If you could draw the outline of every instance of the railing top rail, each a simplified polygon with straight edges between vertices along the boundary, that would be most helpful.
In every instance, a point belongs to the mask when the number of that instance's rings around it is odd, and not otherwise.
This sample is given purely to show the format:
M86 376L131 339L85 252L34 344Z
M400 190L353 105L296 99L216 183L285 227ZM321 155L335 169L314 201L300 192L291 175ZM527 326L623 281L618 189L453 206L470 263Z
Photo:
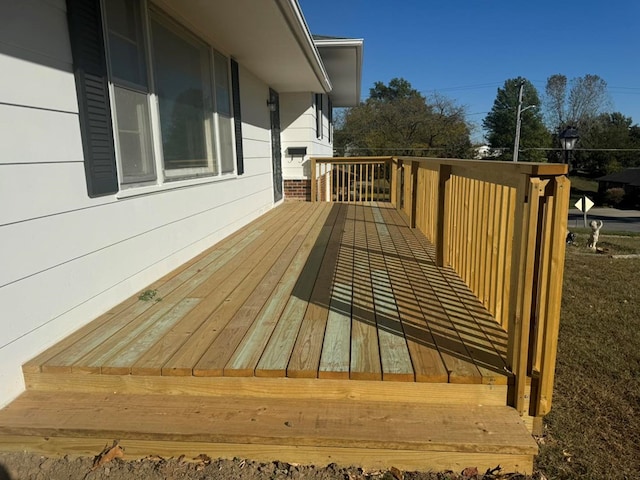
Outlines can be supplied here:
M352 157L310 157L317 163L351 163L355 164L360 163L379 163L391 161L394 158L391 156L375 156L359 157L356 156Z
M518 162L446 158L403 156L354 156L350 157L311 157L317 163L350 163L354 164L363 163L376 163L397 160L417 162L430 166L435 167L439 165L449 165L453 167L474 168L478 168L486 170L490 170L498 168L501 172L509 174L523 174L533 176L550 176L567 175L568 171L568 166L564 164L548 163Z
M412 161L429 164L442 165L446 165L475 168L478 167L487 169L496 168L513 173L527 174L533 176L545 176L566 175L568 172L568 166L564 164L549 163L517 162L486 160L457 159L447 158L415 157L403 156L398 156L394 159L399 159L405 161Z

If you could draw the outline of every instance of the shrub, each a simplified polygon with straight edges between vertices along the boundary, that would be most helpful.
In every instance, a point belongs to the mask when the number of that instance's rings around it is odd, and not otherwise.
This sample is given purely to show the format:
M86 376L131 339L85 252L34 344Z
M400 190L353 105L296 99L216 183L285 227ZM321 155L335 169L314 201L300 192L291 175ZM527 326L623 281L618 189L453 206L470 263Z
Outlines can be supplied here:
M615 188L610 188L606 190L605 195L605 201L610 205L615 206L619 206L623 202L625 195L625 189L617 187Z

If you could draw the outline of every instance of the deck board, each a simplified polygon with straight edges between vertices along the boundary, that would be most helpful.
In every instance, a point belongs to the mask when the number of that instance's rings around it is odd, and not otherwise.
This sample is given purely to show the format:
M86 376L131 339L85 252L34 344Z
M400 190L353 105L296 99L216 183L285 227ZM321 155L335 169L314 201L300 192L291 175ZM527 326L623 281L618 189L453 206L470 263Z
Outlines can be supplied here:
M271 337L255 370L256 376L286 376L287 368L297 337L312 296L314 286L323 261L325 252L331 235L336 214L336 209L331 209L318 235L317 240L310 253L306 264L300 275L283 313Z
M217 276L211 277L190 294L196 297L205 296L191 314L199 316L202 321L200 325L180 348L162 367L162 375L192 375L194 367L226 324L235 310L239 308L260 279L258 274L252 277L251 273L257 268L262 271L264 264L256 264L258 259L264 260L268 264L273 261L273 256L268 254L274 247L283 248L295 232L296 222L287 222L283 225L279 222L273 222L264 242L253 244L235 255L231 261L225 266L226 277L222 279Z
M171 376L278 377L479 384L485 383L506 385L510 374L506 370L506 333L452 269L436 267L434 247L415 229L410 229L397 211L386 203L342 204L286 202L148 287L157 291L161 301L144 302L133 296L26 364L25 373L129 375L150 377Z
M200 376L222 375L227 362L267 301L301 246L309 230L317 220L317 216L311 216L304 221L296 222L292 230L295 235L282 237L281 241L288 244L274 262L266 259L260 262L261 268L252 271L253 281L243 288L255 288L240 308L236 309L233 316L196 365L194 374ZM275 256L280 252L274 252Z
M335 220L332 225L331 233L320 269L317 276L308 306L299 331L287 369L287 376L294 378L314 378L318 376L318 370L325 332L329 313L332 285L336 267L336 263L346 217L347 206L338 206L336 215L330 219Z
M322 228L322 223L316 222L315 226L309 231L296 255L258 317L248 330L243 340L225 366L224 371L224 376L250 376L254 375L255 370L264 350L272 336L279 319L289 304L289 300L298 280L304 269L309 255L312 250L318 234Z
M376 323L379 339L381 363L384 380L411 381L415 380L414 372L409 351L392 288L384 253L394 254L390 244L389 232L377 205L365 209L365 215L370 263Z
M352 323L351 354L350 378L361 380L382 380L382 371L379 348L378 333L375 321L375 315L372 290L372 280L370 272L370 260L363 206L359 205L350 208L355 212L352 216L355 222L353 249L354 253L353 288Z
M0 412L0 448L13 451L26 449L51 455L92 455L117 438L129 458L141 458L149 455L194 457L203 454L216 458L238 457L266 461L277 459L290 463L356 465L369 469L388 468L392 465L404 470L453 469L459 471L469 465L475 465L482 471L501 465L508 471L530 472L537 446L514 410L506 406L425 404L402 401L355 401L348 399L268 398L229 397L222 401L211 401L210 397L176 395L139 395L107 393L59 392L52 398L50 392L28 391Z

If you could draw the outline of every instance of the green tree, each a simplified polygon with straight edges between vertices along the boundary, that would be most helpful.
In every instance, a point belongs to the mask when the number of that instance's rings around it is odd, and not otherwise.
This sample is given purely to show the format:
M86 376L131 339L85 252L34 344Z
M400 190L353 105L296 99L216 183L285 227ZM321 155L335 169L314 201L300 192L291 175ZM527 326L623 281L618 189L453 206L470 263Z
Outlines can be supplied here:
M640 156L638 151L630 151L636 149L640 149L640 127L633 125L633 119L618 112L600 114L591 120L581 132L580 149L574 153L577 166L591 175L601 175L615 172L626 168L640 166Z
M387 86L382 82L376 82L370 90L368 99L357 106L345 110L336 126L335 137L335 148L342 154L365 155L410 155L452 157L468 157L470 146L470 129L465 119L464 109L445 97L437 96L426 98L411 86L407 80L400 78L393 78Z
M515 141L518 101L520 85L524 85L522 105L519 160L538 162L546 160L545 151L535 149L549 147L551 140L550 135L544 124L539 107L540 101L537 90L528 80L520 77L507 80L502 88L498 88L497 94L492 108L483 121L483 126L487 132L487 139L490 147L501 152L496 158L508 161L513 158L513 149ZM534 105L535 108L526 108Z

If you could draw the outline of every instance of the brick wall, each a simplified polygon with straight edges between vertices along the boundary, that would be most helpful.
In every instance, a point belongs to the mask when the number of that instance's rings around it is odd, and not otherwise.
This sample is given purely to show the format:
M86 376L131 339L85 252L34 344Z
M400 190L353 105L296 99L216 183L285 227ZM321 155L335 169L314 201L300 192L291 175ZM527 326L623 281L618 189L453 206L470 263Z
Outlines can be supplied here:
M311 201L311 181L306 179L294 180L288 180L284 179L284 190L285 198L289 199L307 201Z

